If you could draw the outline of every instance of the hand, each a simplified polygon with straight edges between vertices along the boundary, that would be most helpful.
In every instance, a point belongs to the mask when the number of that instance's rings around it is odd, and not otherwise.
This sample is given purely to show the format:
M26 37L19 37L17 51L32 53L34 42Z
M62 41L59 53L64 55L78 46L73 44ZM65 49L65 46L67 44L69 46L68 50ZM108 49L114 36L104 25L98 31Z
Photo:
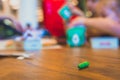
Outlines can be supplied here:
M86 16L84 14L81 10L70 3L67 3L67 5L70 9L72 13L72 14L80 16Z
M71 21L68 25L69 28L74 27L76 25L82 25L80 24L85 25L86 18L82 17L77 17Z

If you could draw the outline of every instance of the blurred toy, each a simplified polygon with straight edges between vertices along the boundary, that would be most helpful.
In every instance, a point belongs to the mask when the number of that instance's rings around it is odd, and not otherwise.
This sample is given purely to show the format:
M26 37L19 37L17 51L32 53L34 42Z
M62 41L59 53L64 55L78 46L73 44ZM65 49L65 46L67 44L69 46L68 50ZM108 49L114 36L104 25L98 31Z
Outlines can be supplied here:
M86 41L86 35L85 37L86 33L86 29L83 25L79 25L77 26L76 26L67 30L66 34L67 36L67 42L70 47L79 47L84 45Z

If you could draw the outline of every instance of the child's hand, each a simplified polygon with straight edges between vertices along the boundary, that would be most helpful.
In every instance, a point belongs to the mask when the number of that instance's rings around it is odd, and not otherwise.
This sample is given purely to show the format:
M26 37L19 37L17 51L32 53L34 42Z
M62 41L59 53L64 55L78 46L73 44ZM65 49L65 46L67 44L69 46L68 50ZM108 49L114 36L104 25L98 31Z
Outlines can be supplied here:
M78 8L76 7L72 4L71 3L67 3L67 5L70 9L72 13L72 14L80 16L85 16L83 12Z
M68 25L68 27L74 27L76 25L85 25L86 18L82 17L77 17L71 21Z

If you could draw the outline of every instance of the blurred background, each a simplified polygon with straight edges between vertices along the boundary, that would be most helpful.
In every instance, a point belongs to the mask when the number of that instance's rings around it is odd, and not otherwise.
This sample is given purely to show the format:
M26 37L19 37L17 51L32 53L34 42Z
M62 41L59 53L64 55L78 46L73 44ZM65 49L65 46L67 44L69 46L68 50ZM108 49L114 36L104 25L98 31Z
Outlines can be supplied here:
M66 26L67 22L60 16L60 12L59 12L64 6L68 2L72 4L70 5L77 6L75 7L79 9L77 10L83 12L84 16L84 18L93 17L102 17L104 20L105 15L96 16L95 10L99 12L101 10L105 8L100 5L104 3L104 1L96 0L0 0L0 39L2 40L6 39L10 39L22 41L26 40L27 38L32 36L34 38L49 38L54 39L53 43L67 44L65 43L69 41L65 38L69 36L67 34L66 36L66 31L69 30ZM96 29L95 27L87 27L87 32L84 34L87 34L87 39L91 38L91 36L94 37L99 35L99 33L101 37L101 33L105 33ZM50 40L48 44L52 44ZM110 9L106 9L105 11L106 11ZM74 17L74 14L71 16ZM110 1L114 1L116 0L112 0ZM103 31L105 30L107 29L103 29ZM108 3L110 2L108 1L107 1ZM95 5L96 7L96 8L94 7ZM110 12L107 13L110 14ZM67 23L72 23L70 22L69 22ZM85 36L83 35L82 35L80 36ZM83 17L82 15L81 17ZM94 26L93 24L92 26ZM99 3L101 4L98 4ZM100 7L102 8L99 8ZM105 34L106 36L106 33ZM108 34L107 35L108 37Z
M29 49L31 50L36 47L36 49L41 48L41 42L43 46L53 46L58 44L58 43L62 44L66 44L65 24L63 19L62 18L59 14L58 11L65 5L67 1L71 3L79 8L83 11L85 12L86 11L85 2L86 0L48 0L0 0L0 41L1 47L0 45L0 50L23 50L23 48L28 50L30 46L29 44L31 43L31 47L33 47ZM32 40L30 39L34 40L30 42L28 41L26 41L27 39ZM37 43L36 41L37 39ZM35 46L32 46L33 45Z
M12 36L16 34L20 35L21 34L25 32L27 25L27 24L31 24L29 25L34 29L45 29L44 33L45 35L49 35L49 37L51 33L54 36L64 36L64 32L63 29L61 29L61 25L63 27L62 22L60 19L60 17L55 19L58 19L58 23L57 25L59 24L60 26L57 27L60 27L60 28L57 29L61 31L57 31L60 33L55 33L57 32L55 28L55 32L53 29L51 30L52 29L50 28L54 28L50 26L57 24L55 22L53 24L49 24L50 23L46 21L49 20L49 22L51 17L51 21L52 19L51 16L49 19L49 15L54 17L54 15L59 14L52 12L52 15L48 12L45 11L52 9L55 11L55 7L54 10L52 7L57 6L55 5L56 3L60 6L59 7L63 5L65 1L66 0L57 0L59 1L51 0L0 0L0 18L1 22L0 27L0 35L1 39L4 38L8 38L6 37ZM83 11L87 10L85 8L85 0L69 0L73 5L77 6L83 10ZM47 20L44 20L45 17L46 19L45 15L47 15ZM57 7L56 11L56 13L58 9ZM50 5L54 5L52 6L50 7ZM49 28L48 29L48 24L49 26ZM46 26L46 27L43 26L47 25ZM46 30L47 28L48 30L48 31ZM49 7L44 7L47 6ZM54 22L54 18L53 20ZM5 21L2 21L3 20ZM13 31L10 31L11 30Z

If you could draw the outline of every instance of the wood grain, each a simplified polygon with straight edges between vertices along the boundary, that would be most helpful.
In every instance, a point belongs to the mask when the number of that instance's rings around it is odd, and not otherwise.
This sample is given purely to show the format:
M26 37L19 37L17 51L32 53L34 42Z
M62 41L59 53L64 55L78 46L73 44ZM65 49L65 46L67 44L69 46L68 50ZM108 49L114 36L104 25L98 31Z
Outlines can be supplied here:
M49 50L43 50L40 52L35 54L31 59L19 60L18 60L14 57L1 57L0 60L0 80L120 80L120 50L108 50L110 49L104 50L95 50L88 48L74 48L72 49L70 48L65 47L61 49ZM82 70L78 70L77 65L84 61L88 61L90 62L90 66L87 68Z

